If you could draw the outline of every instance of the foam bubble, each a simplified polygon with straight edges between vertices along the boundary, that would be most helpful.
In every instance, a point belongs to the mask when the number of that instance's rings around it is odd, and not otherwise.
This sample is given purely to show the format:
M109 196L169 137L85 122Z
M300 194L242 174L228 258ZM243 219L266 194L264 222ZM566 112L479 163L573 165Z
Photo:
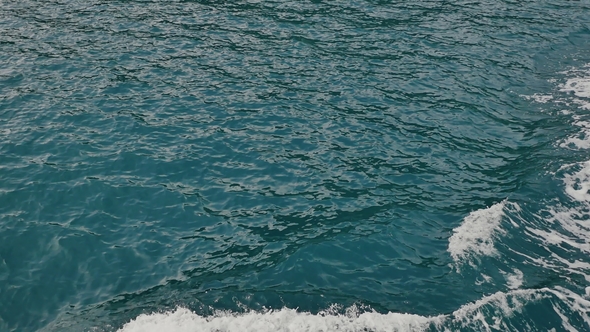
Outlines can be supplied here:
M456 263L460 262L471 257L497 255L497 251L494 246L494 237L506 232L500 228L501 220L505 215L504 210L506 203L505 200L489 207L472 212L464 219L461 225L453 230L453 234L449 239L448 251Z

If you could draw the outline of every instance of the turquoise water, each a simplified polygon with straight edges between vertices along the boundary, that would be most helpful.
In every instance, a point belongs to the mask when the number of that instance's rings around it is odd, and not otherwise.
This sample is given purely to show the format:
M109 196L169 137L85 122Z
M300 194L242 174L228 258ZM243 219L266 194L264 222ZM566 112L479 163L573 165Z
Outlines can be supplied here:
M0 331L590 331L590 1L531 1L202 1L4 0L0 6Z

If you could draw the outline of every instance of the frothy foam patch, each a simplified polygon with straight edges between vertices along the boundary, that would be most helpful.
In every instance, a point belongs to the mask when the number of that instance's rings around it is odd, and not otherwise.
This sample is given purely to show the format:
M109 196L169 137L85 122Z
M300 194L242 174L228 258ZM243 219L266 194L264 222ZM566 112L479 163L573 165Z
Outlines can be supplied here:
M575 136L567 138L564 142L559 145L565 148L586 149L590 149L590 122L586 121L575 121L574 125L581 127L582 131Z
M448 251L457 264L467 259L480 256L490 256L497 255L497 251L494 245L494 238L499 234L506 233L500 227L502 219L505 215L504 209L506 205L506 201L502 201L487 208L478 210L470 213L463 221L461 225L453 230L453 234L449 239Z
M575 200L581 202L590 202L590 161L587 161L578 165L582 168L574 174L569 174L564 178L564 182L566 186L565 190L568 195ZM572 165L568 165L561 168L567 167Z
M567 80L561 87L560 91L569 92L574 93L577 97L586 98L590 98L590 78L586 77L578 78L572 78ZM588 74L588 72L585 73Z
M590 70L586 69L587 70L573 70L566 73L572 75L577 75L578 77L568 79L564 84L560 85L560 91L572 93L577 97L565 103L568 104L572 101L583 109L590 110ZM590 122L581 120L581 117L574 115L575 120L574 125L582 128L581 132L575 136L569 138L559 146L580 149L586 149L590 148Z
M523 252L513 251L536 265L548 270L553 270L570 282L575 283L579 282L578 276L582 276L590 284L590 264L585 258L590 252L590 225L588 221L590 210L590 204L586 203L574 208L559 206L551 207L536 216L537 220L544 220L546 224L536 225L532 224L525 226L526 233L536 243L538 242L542 248L551 254L540 257L533 257Z
M575 103L579 104L581 108L586 109L590 109L590 70L586 70L581 72L582 77L576 77L568 79L565 83L560 86L560 91L565 92L573 93L578 98L573 100ZM576 74L580 75L580 71L577 71Z
M516 289L521 287L523 283L524 277L524 276L523 272L517 269L512 270L515 273L506 275L507 283L507 287L511 289Z

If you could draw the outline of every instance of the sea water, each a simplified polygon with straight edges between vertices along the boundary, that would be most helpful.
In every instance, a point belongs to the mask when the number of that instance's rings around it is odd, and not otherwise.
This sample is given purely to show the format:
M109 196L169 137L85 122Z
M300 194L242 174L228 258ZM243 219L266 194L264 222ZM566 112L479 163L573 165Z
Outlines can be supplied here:
M590 1L578 1L406 1L342 0L326 1L0 0L0 331L590 331Z

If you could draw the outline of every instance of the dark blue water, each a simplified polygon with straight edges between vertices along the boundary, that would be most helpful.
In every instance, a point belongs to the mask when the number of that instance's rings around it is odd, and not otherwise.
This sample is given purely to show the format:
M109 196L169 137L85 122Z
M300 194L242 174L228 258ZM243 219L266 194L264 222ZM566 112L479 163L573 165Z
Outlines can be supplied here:
M230 1L22 1L0 0L0 331L590 331L590 13L590 1Z

